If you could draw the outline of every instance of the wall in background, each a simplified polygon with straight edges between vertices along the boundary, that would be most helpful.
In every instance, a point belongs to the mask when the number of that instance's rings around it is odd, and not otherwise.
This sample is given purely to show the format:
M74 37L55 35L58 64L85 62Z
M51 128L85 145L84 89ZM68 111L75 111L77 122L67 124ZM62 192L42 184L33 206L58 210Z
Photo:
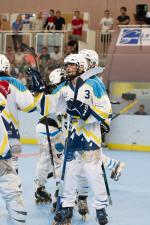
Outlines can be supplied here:
M71 0L20 0L12 0L10 3L10 0L0 0L0 13L5 13L26 12L34 12L43 11L45 12L52 8L56 10L60 10L66 12L71 12L78 9L82 12L89 12L90 14L90 27L94 29L98 29L99 27L99 21L100 19L103 15L103 13L106 8L110 9L113 17L115 18L119 15L120 11L120 7L123 6L127 7L128 11L128 14L131 18L131 22L134 23L134 16L136 5L137 4L143 4L145 3L149 5L149 12L150 10L150 0L145 1L143 0L93 0L81 0L75 0L77 1Z

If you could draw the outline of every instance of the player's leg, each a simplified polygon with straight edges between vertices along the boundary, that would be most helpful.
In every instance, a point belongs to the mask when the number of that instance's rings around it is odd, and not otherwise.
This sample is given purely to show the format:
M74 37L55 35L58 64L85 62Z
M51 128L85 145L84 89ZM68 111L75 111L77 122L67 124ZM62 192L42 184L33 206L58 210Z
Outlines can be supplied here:
M83 158L84 164L84 171L86 175L88 182L92 189L94 194L94 199L93 206L96 210L98 220L100 225L104 225L108 223L106 212L105 210L108 204L107 194L103 176L101 165L101 159L100 161L101 154L100 150L96 150L94 151L84 152Z
M0 191L1 195L4 200L6 204L6 207L8 210L9 215L10 219L14 225L25 225L26 223L26 219L27 213L24 206L22 194L21 184L19 176L16 173L12 166L11 160L1 160L0 177Z

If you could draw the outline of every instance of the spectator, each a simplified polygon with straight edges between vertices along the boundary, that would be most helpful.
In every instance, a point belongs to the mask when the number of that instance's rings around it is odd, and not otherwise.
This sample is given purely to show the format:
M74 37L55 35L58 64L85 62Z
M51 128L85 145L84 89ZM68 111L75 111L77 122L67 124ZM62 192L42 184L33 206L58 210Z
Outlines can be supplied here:
M48 66L49 66L50 62L50 54L49 56L47 47L42 47L42 52L39 58L39 64L41 73L44 73Z
M146 111L145 113L145 108L144 104L140 104L142 105L139 105L139 110L134 113L136 115L147 115Z
M101 50L104 54L105 53L108 51L108 47L111 41L111 32L109 32L113 27L114 21L112 17L110 16L110 12L107 8L104 12L104 17L102 17L100 21L101 37L101 41L103 49Z
M14 21L12 25L12 29L14 33L12 36L13 43L14 47L14 50L17 51L17 49L21 46L22 40L22 35L17 34L21 31L22 31L23 24L22 20L22 16L20 15L18 15L16 19L16 21Z
M11 46L8 46L6 50L6 54L5 54L9 61L11 65L15 63L15 55L13 51Z
M107 31L111 30L113 27L114 21L112 17L110 17L110 12L107 8L104 12L104 17L102 17L100 21L100 25L101 33L107 33Z
M58 64L59 65L63 63L62 61L63 59L62 60L62 55L58 46L54 46L54 53L53 51L50 55L52 65L54 62L54 64Z
M74 16L72 20L72 27L73 33L72 31L73 35L73 38L77 40L80 40L82 35L83 24L84 22L82 18L80 18L80 13L79 11L75 11L74 14Z
M127 8L125 7L121 7L120 9L121 15L117 17L117 24L120 25L128 25L130 21L130 18L127 14L126 16Z
M53 30L54 28L54 23L56 18L54 14L55 14L55 11L52 9L50 9L49 14L49 16L48 16L44 25L43 28L49 30Z
M24 52L22 52L21 48L18 48L17 52L15 54L15 62L16 68L17 66L19 70L21 68L23 63L24 63L24 59L25 55Z
M21 28L25 31L30 30L31 27L30 24L31 26L30 21L30 14L25 14L25 17L22 22L23 24L23 28Z
M64 58L69 55L72 54L72 46L67 44L65 47L64 52Z
M44 21L43 17L43 13L41 12L40 12L35 16L37 17L33 19L31 23L32 30L38 31L42 31L43 29Z
M35 59L31 53L29 52L26 54L25 55L24 59L25 63L25 67L24 68L26 72L26 69L30 68L28 67L36 68L36 63ZM35 51L35 50L32 46L32 50Z
M62 16L61 18L61 12L60 11L56 11L56 17L54 22L55 28L55 30L64 30L65 28L65 20Z
M78 42L75 40L69 39L71 40L69 40L67 45L71 46L72 48L71 53L78 53Z

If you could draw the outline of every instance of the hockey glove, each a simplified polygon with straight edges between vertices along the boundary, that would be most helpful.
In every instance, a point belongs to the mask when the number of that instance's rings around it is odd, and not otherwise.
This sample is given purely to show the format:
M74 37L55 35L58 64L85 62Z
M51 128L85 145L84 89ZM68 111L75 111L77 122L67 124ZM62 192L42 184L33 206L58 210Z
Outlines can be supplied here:
M8 81L4 80L1 80L0 83L0 93L6 98L8 97L6 96L10 93L10 89Z
M100 123L101 133L104 134L109 133L110 129L110 128L104 121L101 125Z
M67 103L68 109L67 108L67 113L72 116L79 117L83 120L86 120L89 116L91 112L91 110L90 106L78 100L74 101L73 100L69 100Z
M29 75L32 79L32 91L35 92L39 93L44 91L45 89L45 84L40 73L41 72L37 72L39 71L32 69L34 68L29 68L27 71L27 75Z

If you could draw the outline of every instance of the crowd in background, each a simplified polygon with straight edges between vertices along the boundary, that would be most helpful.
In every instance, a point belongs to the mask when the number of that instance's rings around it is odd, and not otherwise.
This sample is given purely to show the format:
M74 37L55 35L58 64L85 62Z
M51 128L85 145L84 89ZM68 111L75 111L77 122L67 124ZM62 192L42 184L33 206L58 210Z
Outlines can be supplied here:
M30 67L36 68L36 63L34 58L30 52L24 51L21 46L23 36L18 34L21 31L31 30L35 31L35 30L40 32L46 30L47 32L54 30L59 31L67 29L66 19L62 15L58 9L56 12L51 8L46 18L41 11L35 15L37 16L31 17L30 14L25 14L25 17L23 19L21 14L18 14L16 18L12 23L11 27L13 32L12 39L13 46L7 46L6 52L6 56L7 56L11 64L12 71L11 72L14 76L18 78L25 84L27 84L26 75L26 70ZM37 56L36 59L39 65L40 70L43 75L43 77L46 81L49 74L49 69L53 64L60 66L63 64L63 59L68 55L72 53L78 53L78 40L82 39L84 21L78 10L76 10L73 15L71 23L71 27L72 29L71 33L68 37L67 43L65 43L64 50L60 49L60 46L53 46L53 51L49 52L48 46L41 46L41 52L36 52ZM120 7L120 15L115 19L111 16L111 12L107 8L104 12L104 16L100 20L101 42L107 43L111 41L111 33L108 31L114 30L116 25L128 25L130 22L130 18L127 14L127 7ZM2 20L0 16L0 29L3 30Z

